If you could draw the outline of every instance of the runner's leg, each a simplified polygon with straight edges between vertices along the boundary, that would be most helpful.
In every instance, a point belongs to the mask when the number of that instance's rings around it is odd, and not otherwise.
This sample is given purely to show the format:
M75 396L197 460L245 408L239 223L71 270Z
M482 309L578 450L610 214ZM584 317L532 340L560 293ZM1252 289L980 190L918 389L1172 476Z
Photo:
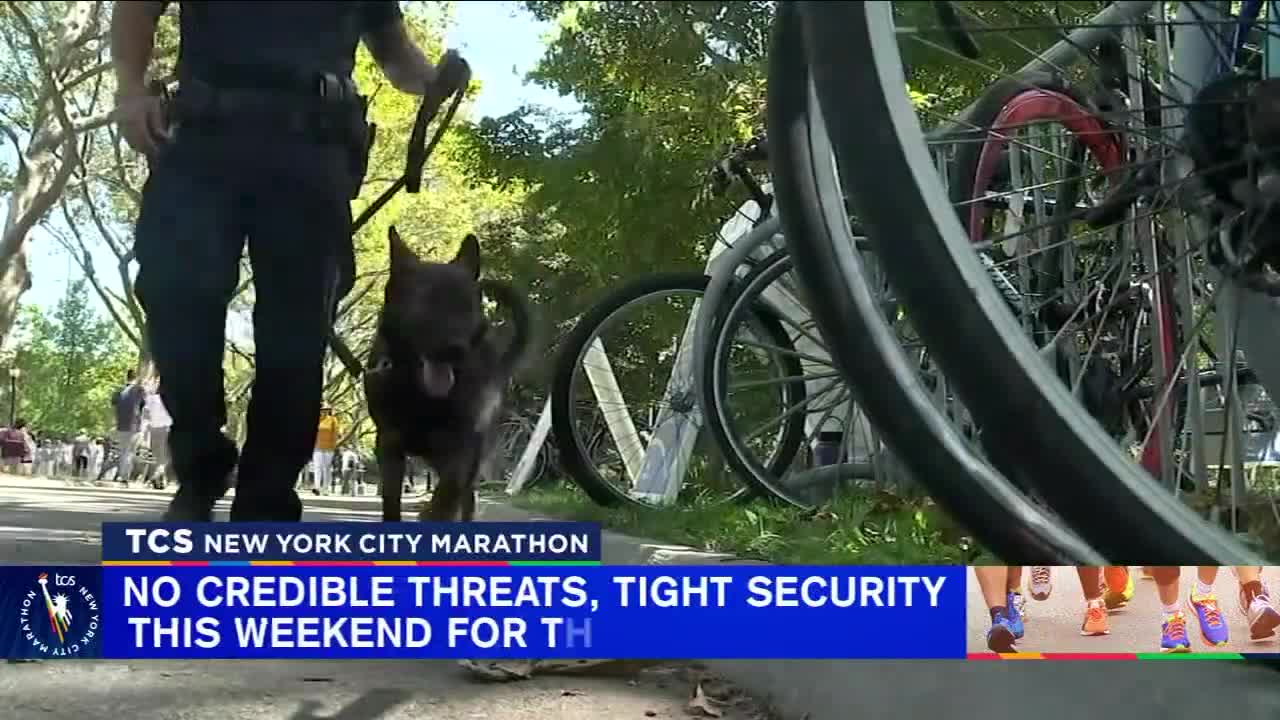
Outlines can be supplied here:
M1007 608L1008 575L1009 569L1003 566L974 567L974 573L991 618L991 625L987 632L987 645L992 652L1007 653L1015 651L1016 637L1006 614Z
M1251 639L1256 640L1272 637L1276 634L1276 628L1280 626L1280 612L1273 606L1267 590L1262 581L1262 568L1255 566L1243 566L1235 568L1239 584L1239 599L1241 611L1247 619L1249 626Z
M1050 567L1046 566L1032 566L1030 572L1031 577L1030 584L1030 591L1032 598L1038 601L1043 601L1048 599L1052 591L1052 571Z
M1096 567L1078 567L1077 572L1086 606L1084 617L1081 627L1081 634L1087 636L1098 636L1110 634L1107 615L1107 608L1103 597L1102 568Z
M1226 645L1229 640L1228 627L1222 616L1219 604L1214 593L1214 586L1219 570L1218 566L1202 566L1197 568L1197 578L1190 592L1189 603L1196 616L1205 644L1215 648Z
M1190 652L1190 645L1186 627L1186 619L1181 607L1179 583L1180 567L1175 566L1151 567L1152 575L1156 583L1158 596L1162 606L1162 620L1161 651L1168 653L1181 653Z
M1006 584L1006 615L1010 621L1016 638L1020 640L1024 633L1025 609L1025 599L1022 594L1021 589L1023 570L1022 566L1010 566L1007 573Z
M1135 590L1131 572L1127 566L1107 566L1103 571L1105 585L1104 602L1109 610L1121 607L1129 602L1132 598Z

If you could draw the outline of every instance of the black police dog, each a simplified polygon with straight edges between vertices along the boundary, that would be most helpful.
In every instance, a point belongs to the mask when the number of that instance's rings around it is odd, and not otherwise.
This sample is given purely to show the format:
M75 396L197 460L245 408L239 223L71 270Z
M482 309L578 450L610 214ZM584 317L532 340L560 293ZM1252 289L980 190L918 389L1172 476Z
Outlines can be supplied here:
M415 255L393 227L389 230L390 268L383 307L364 380L370 415L377 427L376 454L379 467L384 521L399 521L406 457L411 454L428 462L440 477L431 500L420 508L421 520L453 521L474 519L477 476L492 450L508 384L527 358L532 342L532 315L526 298L505 283L480 279L480 247L475 235L467 235L455 258L449 263L426 262ZM509 326L492 327L486 319L481 298L486 293L513 316Z

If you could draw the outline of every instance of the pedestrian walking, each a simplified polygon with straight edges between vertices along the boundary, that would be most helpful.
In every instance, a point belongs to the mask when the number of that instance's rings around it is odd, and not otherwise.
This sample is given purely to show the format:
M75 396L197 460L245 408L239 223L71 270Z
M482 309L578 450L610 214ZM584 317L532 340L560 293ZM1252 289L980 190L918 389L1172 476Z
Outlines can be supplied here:
M312 463L313 469L313 481L312 490L316 496L332 491L334 456L340 428L336 417L328 404L323 404L321 410L315 440Z
M112 439L116 455L117 482L126 486L131 477L135 452L140 438L143 415L147 393L133 369L126 370L125 384L112 397L115 420L115 431ZM109 467L105 462L97 474L100 482Z
M73 468L73 477L78 479L84 477L89 467L92 456L92 441L85 429L81 429L73 441L72 446Z
M169 435L172 424L172 418L165 407L159 391L159 381L153 381L146 399L146 411L149 431L149 445L156 468L155 469L155 484L158 489L163 489L171 484L176 486L177 479L170 460L169 445Z

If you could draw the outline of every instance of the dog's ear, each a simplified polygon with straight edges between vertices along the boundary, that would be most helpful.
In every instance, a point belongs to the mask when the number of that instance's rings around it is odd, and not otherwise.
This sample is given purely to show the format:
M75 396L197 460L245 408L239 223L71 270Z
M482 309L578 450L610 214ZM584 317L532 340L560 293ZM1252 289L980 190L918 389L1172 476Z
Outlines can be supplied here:
M417 259L416 256L403 240L394 226L389 226L388 230L390 269L394 274L398 269L407 269L413 265Z
M480 267L481 263L479 242L477 237L473 234L468 234L464 239L452 263L459 264L470 270L474 278L478 279L480 274Z

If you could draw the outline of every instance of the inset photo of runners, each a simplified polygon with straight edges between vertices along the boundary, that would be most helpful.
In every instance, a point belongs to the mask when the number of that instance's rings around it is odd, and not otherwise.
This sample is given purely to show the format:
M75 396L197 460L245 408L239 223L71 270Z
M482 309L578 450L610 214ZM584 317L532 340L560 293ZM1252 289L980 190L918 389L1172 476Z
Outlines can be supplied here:
M1280 653L1280 614L1266 584L1280 582L1280 567L1124 567L987 566L971 568L968 585L968 653L977 653L1194 653Z

